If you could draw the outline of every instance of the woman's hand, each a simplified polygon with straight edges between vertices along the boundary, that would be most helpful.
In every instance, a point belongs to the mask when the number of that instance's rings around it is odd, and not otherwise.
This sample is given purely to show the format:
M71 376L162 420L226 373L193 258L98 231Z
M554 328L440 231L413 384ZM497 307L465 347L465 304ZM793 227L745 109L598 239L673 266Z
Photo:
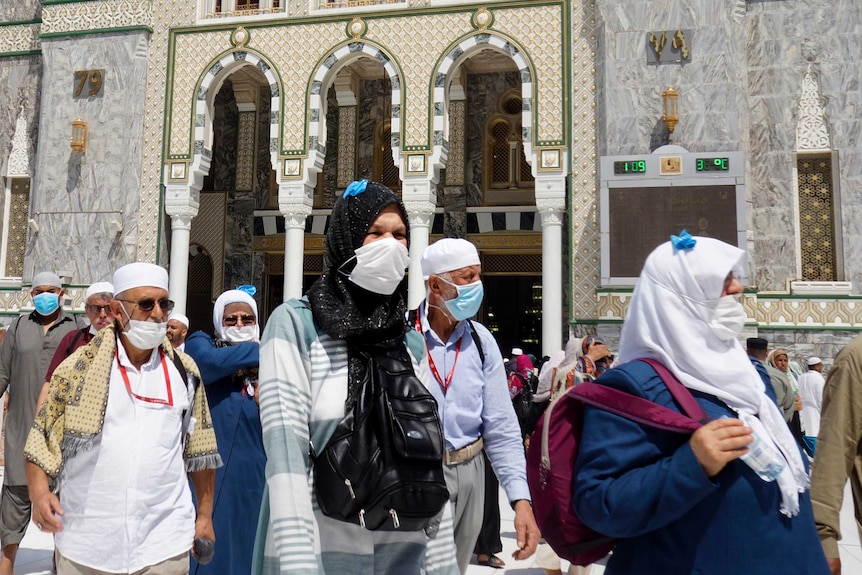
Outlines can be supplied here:
M697 460L708 477L712 478L716 475L730 462L747 453L747 446L753 442L753 436L750 428L746 427L739 419L727 418L722 418L711 421L696 431L692 436L689 442Z

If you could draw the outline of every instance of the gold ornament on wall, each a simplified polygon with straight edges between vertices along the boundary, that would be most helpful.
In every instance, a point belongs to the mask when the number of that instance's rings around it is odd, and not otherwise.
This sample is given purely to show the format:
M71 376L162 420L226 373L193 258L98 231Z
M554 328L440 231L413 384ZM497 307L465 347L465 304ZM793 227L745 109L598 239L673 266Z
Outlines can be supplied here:
M493 22L493 17L491 13L485 8L481 8L474 14L472 18L472 22L473 26L480 30L484 30L491 26Z
M346 29L347 35L355 40L361 38L367 31L367 23L359 17L354 17L348 24Z

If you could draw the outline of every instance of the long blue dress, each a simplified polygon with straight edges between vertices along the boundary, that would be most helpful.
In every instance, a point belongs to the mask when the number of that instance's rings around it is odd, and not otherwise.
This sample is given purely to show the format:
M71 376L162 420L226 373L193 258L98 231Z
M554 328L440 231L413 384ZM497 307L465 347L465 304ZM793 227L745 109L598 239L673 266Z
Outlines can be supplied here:
M809 492L799 494L799 513L791 519L778 512L781 498L777 484L764 482L741 460L734 460L710 480L701 469L688 442L689 436L649 428L597 408L585 407L583 432L575 467L574 506L580 518L591 528L619 540L605 570L608 575L719 575L742 574L769 575L829 575L829 571L814 523ZM633 361L605 373L598 382L680 411L659 377L645 363ZM737 415L715 397L692 390L692 394L710 419Z
M197 331L186 340L185 350L198 365L206 391L219 450L224 466L216 470L213 522L216 538L214 559L207 565L201 565L191 559L190 575L248 575L251 571L251 560L259 512L265 481L265 455L258 407L253 397L245 392L244 376L236 374L242 370L255 369L259 366L259 343L249 342L217 347L210 335Z

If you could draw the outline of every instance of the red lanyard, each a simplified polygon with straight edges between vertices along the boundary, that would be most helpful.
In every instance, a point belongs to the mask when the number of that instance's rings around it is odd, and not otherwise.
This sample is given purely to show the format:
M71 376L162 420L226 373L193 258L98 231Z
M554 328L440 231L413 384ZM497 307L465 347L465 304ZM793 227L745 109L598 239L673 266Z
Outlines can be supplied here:
M163 369L166 386L167 396L167 400L159 398L152 398L138 395L132 391L126 368L119 362L118 350L115 351L120 372L129 393L135 398L145 402L169 406L173 406L172 392L170 384L170 380L167 367L165 360L163 351L159 349L160 358Z
M426 349L428 357L429 365L432 374L435 378L440 386L445 397L452 379L460 352L463 336L463 335L456 341L456 348L455 357L453 364L444 381L441 377L426 342ZM422 334L421 324L417 311L416 324L416 328L419 333Z

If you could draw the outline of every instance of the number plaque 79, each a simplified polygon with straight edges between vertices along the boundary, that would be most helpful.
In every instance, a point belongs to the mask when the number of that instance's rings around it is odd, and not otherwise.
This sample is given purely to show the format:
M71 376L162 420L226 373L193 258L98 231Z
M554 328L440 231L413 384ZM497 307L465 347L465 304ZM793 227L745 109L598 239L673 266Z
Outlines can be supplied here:
M93 70L80 70L74 72L75 83L73 96L76 98L86 96L95 96L101 93L103 86L104 75L102 70L95 69Z

